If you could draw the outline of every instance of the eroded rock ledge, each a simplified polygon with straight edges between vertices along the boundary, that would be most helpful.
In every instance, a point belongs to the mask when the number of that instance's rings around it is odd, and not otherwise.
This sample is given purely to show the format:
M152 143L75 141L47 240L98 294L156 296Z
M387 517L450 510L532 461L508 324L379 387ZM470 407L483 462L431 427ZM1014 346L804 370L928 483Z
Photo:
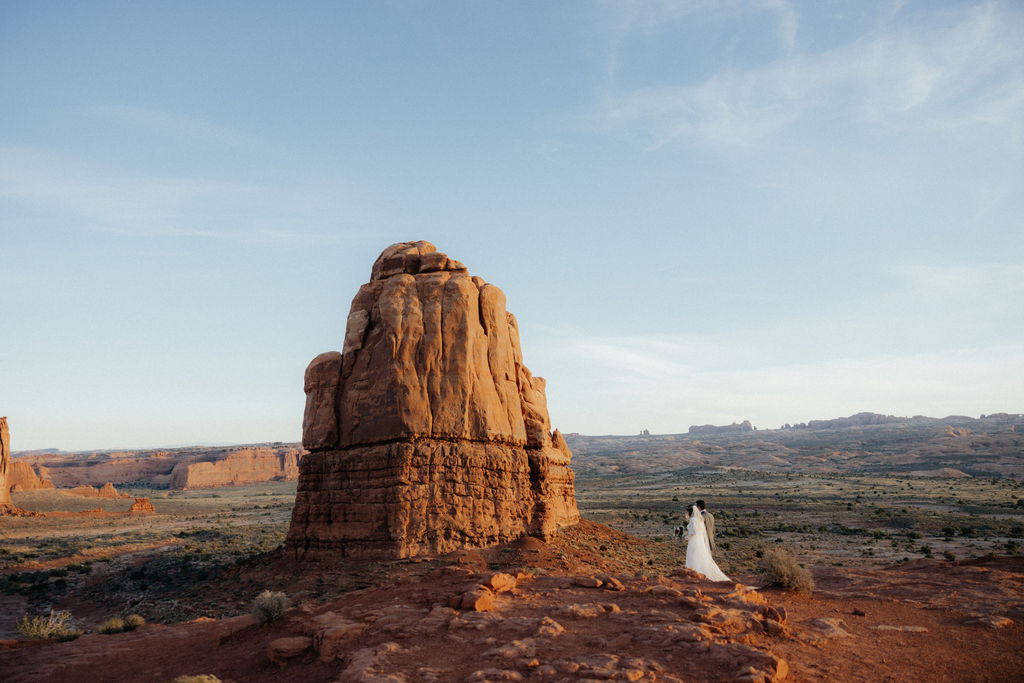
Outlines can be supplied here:
M373 265L370 282L362 286L351 304L342 352L322 353L311 362L305 374L306 407L303 425L303 445L311 452L302 461L288 545L299 557L317 557L329 554L402 557L505 542L526 534L548 537L559 528L578 522L570 450L559 433L551 430L542 378L534 377L523 363L516 320L506 309L502 290L470 275L464 266L422 241L395 244L384 251Z

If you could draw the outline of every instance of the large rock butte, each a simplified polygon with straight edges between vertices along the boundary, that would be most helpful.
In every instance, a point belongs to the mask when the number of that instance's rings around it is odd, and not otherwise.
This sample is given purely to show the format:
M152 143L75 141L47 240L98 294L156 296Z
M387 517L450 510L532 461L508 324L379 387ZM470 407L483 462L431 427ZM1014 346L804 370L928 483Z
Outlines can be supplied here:
M10 442L9 429L7 421L7 417L0 417L0 506L11 506L9 475L12 466L10 455Z
M551 432L542 377L534 377L523 363L516 320L505 308L505 294L421 240L391 245L373 264L370 282L362 286L352 302L342 351L319 354L305 372L306 409L303 424L303 446L311 452L301 459L297 496L287 540L287 547L301 559L348 556L397 558L498 544L529 535L545 538L578 521L570 450L558 430Z

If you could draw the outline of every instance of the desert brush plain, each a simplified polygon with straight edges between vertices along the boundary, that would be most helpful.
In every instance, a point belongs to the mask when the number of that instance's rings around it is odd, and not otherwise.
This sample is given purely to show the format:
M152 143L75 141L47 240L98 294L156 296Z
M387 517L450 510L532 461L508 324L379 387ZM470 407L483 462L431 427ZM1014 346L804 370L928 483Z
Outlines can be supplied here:
M880 680L1019 680L1024 670L1024 456L1022 415L999 415L978 419L953 417L693 435L569 436L581 522L546 542L533 538L475 550L389 561L297 562L283 550L297 483L283 479L229 486L172 489L161 472L114 483L123 498L101 499L54 488L14 491L14 505L43 515L6 517L1 521L0 670L5 680L171 680L180 675L212 674L223 680ZM704 498L717 517L718 563L739 584L761 587L752 599L732 584L714 584L684 569L685 544L672 533L695 498ZM766 549L787 547L815 578L810 595L768 586L756 569ZM68 611L85 634L70 642L27 640L15 627L24 614L46 614L50 609ZM317 639L316 620L326 614L354 625L333 657L307 646L291 656L268 654L268 646L294 638ZM94 475L110 475L110 460L176 459L173 450L124 454L25 454L34 464L105 463ZM279 620L262 625L251 615L253 600L264 590L283 591L295 606ZM480 611L463 604L465 596L496 574L513 577ZM102 623L136 613L147 623L129 633L98 633ZM156 513L128 514L135 497L148 497ZM201 449L182 449L180 461L202 460ZM92 483L87 466L66 483Z

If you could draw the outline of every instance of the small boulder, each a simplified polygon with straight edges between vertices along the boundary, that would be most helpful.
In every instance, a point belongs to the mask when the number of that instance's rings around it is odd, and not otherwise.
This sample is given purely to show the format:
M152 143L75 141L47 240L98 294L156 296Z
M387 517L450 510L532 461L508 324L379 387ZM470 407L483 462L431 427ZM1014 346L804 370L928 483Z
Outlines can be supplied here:
M467 592L462 596L459 607L465 611L487 612L494 609L494 594L482 586L478 588Z
M287 661L301 655L312 647L313 642L311 638L304 636L297 636L293 637L284 637L273 640L267 645L267 656L270 661L281 666L285 665Z
M496 593L506 592L513 590L516 586L517 582L516 578L507 573L495 572L482 584Z

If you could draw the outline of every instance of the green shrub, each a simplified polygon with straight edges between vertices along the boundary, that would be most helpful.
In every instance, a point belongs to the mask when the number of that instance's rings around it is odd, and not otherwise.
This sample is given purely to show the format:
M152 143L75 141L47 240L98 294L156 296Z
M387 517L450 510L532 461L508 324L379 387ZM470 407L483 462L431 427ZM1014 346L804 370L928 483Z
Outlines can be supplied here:
M786 549L779 547L772 547L765 549L758 565L757 571L765 581L765 585L779 587L801 593L810 594L814 588L814 581L809 571L798 563L793 555Z
M101 634L107 634L118 633L125 630L125 623L123 619L119 617L112 617L100 625L97 630Z
M26 613L15 627L29 639L41 639L54 638L58 640L73 640L83 634L83 630L74 628L71 619L71 614L67 611L56 612L51 609L49 616L44 616L29 617Z
M125 630L133 630L145 624L145 619L141 616L137 614L131 614L124 618L124 626Z
M258 595L253 604L252 613L257 619L262 624L270 622L279 619L290 606L290 601L284 592L273 592L265 590Z

